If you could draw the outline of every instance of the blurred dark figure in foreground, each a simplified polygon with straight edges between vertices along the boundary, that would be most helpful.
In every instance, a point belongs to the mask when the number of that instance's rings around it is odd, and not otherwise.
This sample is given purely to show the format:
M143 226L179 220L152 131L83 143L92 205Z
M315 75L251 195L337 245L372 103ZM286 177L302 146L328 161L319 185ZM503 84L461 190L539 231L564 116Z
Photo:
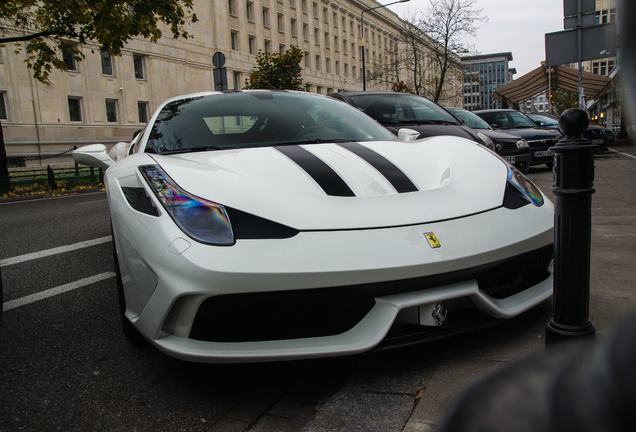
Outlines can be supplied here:
M498 431L537 432L558 431L597 432L636 431L636 313L615 330L607 340L600 342L574 342L553 347L543 353L528 357L501 369L472 386L458 398L438 427L438 432Z

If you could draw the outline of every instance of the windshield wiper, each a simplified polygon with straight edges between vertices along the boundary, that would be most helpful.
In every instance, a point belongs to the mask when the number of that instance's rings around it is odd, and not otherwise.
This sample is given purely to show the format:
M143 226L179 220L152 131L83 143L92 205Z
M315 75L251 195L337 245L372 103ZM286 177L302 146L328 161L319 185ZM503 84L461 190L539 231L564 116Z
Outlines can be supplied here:
M304 140L286 142L278 144L275 144L275 146L288 146L295 145L310 144L333 143L356 142L352 139L339 138L337 139L330 139L314 138L316 139Z
M167 150L156 152L161 155L166 155L186 153L199 152L217 150L223 150L228 149L227 147L215 146L204 146L200 147L196 147L179 149Z
M411 120L400 120L396 122L392 122L389 124L414 124L418 125L425 124L435 124L452 125L456 125L457 123L455 122L443 120L417 120L413 119Z

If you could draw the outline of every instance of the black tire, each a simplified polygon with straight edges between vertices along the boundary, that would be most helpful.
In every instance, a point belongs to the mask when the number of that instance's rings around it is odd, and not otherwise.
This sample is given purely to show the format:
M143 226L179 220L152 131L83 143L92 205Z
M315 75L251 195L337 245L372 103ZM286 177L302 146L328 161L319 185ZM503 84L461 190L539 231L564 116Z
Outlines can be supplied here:
M113 236L113 253L116 276L116 281L118 298L120 317L123 332L126 339L132 344L136 346L140 346L146 343L145 339L128 319L125 315L126 307L126 302L118 259L114 235Z
M1 268L0 271L0 321L2 317L3 305L3 288L2 281Z

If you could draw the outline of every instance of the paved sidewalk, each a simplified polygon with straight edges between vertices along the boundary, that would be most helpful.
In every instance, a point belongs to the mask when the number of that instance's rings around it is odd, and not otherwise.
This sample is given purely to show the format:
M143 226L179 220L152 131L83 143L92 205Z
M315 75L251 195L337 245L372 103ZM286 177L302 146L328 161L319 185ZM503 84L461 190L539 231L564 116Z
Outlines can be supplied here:
M433 430L449 405L460 391L485 375L513 361L545 349L545 327L552 314L552 304L548 302L522 316L483 331L454 338L444 343L430 344L427 349L405 350L402 356L392 355L369 364L371 369L355 372L340 389L324 403L301 430L308 432L343 431L390 431L421 432ZM607 152L595 156L595 193L592 197L592 228L590 321L596 328L596 340L602 340L625 317L636 309L636 268L633 264L636 256L636 142L619 141ZM529 175L545 193L551 196L552 172L544 168L533 168Z

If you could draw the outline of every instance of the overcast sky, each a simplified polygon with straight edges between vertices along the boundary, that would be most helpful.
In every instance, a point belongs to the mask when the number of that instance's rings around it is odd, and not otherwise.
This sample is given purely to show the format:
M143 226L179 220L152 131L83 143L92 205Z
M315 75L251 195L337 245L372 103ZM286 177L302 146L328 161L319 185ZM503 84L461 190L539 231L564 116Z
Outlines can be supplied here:
M563 30L563 0L477 0L476 9L483 9L482 15L488 18L488 22L477 22L479 29L475 38L467 37L462 41L466 44L473 45L480 54L486 54L504 52L512 52L513 60L509 66L516 68L517 74L513 77L518 78L538 67L545 58L545 33L549 33ZM429 0L411 0L407 3L393 5L389 8L403 18L416 12L427 9ZM391 1L379 1L385 4Z

